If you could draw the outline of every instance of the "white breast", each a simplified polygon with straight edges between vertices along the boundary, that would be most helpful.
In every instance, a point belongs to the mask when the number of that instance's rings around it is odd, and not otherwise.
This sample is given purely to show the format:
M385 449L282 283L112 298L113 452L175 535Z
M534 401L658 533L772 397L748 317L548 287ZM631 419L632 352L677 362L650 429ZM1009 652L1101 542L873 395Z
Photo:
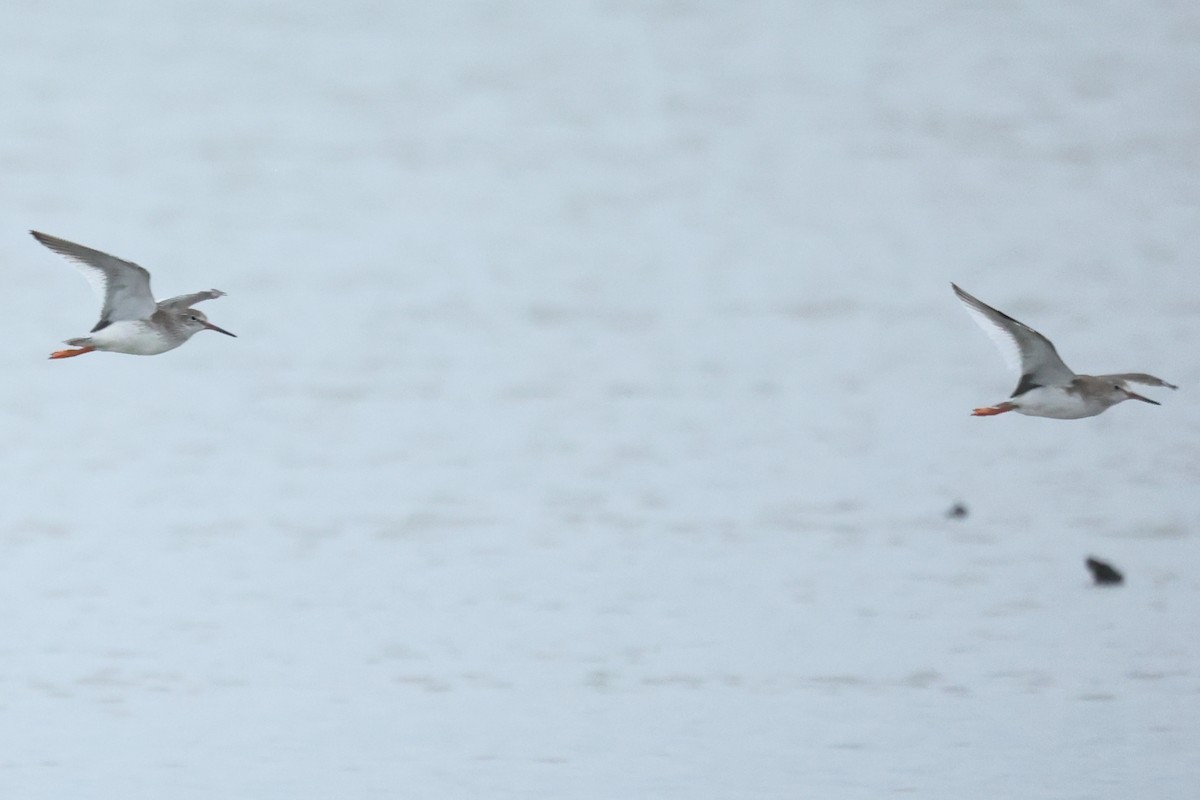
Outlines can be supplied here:
M98 350L137 355L153 355L162 353L181 345L183 340L171 341L155 327L142 320L125 320L115 322L90 336L93 346Z
M1021 414L1060 419L1078 419L1096 415L1104 411L1109 406L1092 398L1085 398L1077 394L1071 393L1060 387L1038 387L1009 400L1017 406L1016 410Z

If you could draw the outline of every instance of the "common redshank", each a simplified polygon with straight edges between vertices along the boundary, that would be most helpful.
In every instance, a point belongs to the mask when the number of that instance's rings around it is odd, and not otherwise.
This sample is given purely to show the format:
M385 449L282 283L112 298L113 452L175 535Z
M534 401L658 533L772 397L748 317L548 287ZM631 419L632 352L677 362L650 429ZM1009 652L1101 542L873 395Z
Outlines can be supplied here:
M157 303L151 293L149 272L138 265L90 248L36 231L30 231L34 238L47 247L75 262L103 302L100 319L87 336L69 339L64 342L76 349L59 350L50 355L51 359L67 358L95 351L107 351L139 355L155 355L174 349L202 330L209 329L232 337L236 335L209 322L203 313L191 307L195 303L223 296L224 292L215 289L178 296Z
M1133 383L1177 389L1174 385L1146 373L1125 373L1094 376L1075 373L1064 364L1050 340L1030 327L979 300L952 283L952 287L976 321L995 342L1008 362L1019 371L1019 383L1008 400L992 406L974 409L973 416L990 416L1012 411L1027 415L1064 419L1076 419L1098 415L1116 404L1133 399L1156 405L1162 404L1129 390L1127 383Z

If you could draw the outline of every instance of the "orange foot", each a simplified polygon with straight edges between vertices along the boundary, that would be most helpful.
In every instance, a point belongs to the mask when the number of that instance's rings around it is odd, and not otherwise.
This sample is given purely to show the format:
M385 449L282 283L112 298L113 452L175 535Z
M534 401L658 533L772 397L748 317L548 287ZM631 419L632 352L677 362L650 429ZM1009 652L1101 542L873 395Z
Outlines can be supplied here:
M51 359L59 359L77 356L91 352L95 350L95 347L86 346L81 348L55 351L48 357Z
M1003 402L999 404L991 407L975 408L971 414L974 416L991 416L1015 410L1017 406L1008 402Z

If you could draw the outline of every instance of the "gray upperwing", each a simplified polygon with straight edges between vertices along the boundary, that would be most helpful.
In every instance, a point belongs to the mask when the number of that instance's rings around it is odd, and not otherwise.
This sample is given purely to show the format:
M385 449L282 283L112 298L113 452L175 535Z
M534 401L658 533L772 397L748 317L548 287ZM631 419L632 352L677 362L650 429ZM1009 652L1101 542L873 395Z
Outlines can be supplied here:
M94 249L36 231L30 231L34 238L48 248L73 261L102 300L101 317L92 332L99 330L115 321L147 319L158 309L150 288L150 274L140 266Z
M1117 381L1126 381L1145 385L1170 388L1174 390L1178 388L1177 386L1151 375L1143 373L1122 373L1099 376L1095 376L1101 379L1109 379Z
M158 303L158 307L176 310L186 309L199 302L210 300L225 296L225 292L213 289L174 297L162 301Z
M974 320L992 339L1011 366L1015 368L1021 378L1012 396L1016 396L1037 386L1068 385L1076 375L1062 360L1051 341L1037 331L1012 317L982 302L952 283L955 293L964 304Z

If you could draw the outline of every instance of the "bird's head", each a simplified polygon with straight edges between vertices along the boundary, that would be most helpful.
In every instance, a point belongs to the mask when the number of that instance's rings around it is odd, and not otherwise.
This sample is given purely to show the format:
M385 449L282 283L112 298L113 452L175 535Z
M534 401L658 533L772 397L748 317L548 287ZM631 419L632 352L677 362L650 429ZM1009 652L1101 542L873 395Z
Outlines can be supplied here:
M184 330L186 331L189 337L194 334L206 329L215 331L236 338L236 335L209 322L205 314L198 310L190 308L184 310L180 316Z
M1110 379L1105 382L1104 387L1105 395L1109 405L1114 405L1129 399L1137 400L1156 405L1161 405L1160 403L1130 390L1126 381L1118 379Z

